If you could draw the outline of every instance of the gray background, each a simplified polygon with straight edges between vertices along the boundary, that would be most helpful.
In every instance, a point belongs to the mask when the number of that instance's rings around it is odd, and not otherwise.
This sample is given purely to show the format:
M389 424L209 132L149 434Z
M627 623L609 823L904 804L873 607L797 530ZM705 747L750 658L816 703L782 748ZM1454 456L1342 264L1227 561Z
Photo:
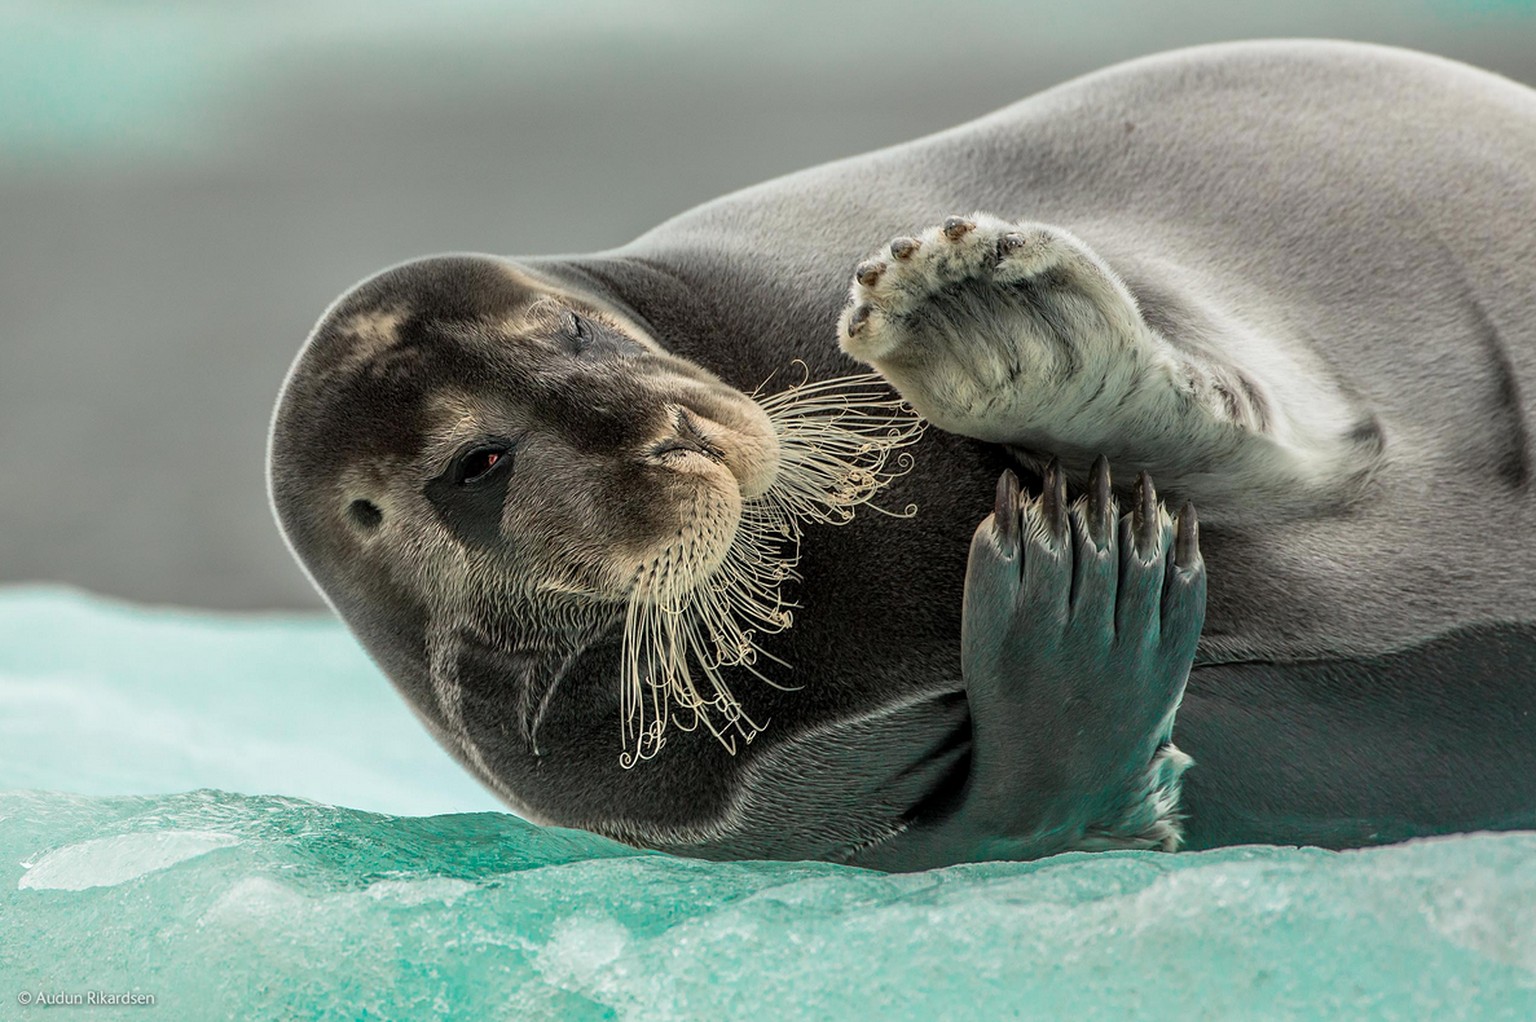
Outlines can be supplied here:
M283 547L265 504L263 464L266 421L286 366L324 305L360 277L397 260L437 251L570 252L611 247L697 202L783 172L938 130L1113 61L1176 46L1256 36L1334 36L1423 48L1536 83L1536 18L1532 2L1412 2L946 3L508 3L12 3L0 0L0 581L57 580L141 601L233 608L318 607L319 602Z

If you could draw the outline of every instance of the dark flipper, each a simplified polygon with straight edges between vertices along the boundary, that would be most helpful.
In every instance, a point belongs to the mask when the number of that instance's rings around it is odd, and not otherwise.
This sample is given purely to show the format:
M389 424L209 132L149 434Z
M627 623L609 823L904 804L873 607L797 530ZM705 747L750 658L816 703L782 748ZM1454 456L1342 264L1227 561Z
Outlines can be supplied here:
M963 668L972 721L972 751L968 778L950 805L913 821L905 833L869 851L868 864L913 868L933 863L994 858L1025 859L1072 849L1177 847L1179 776L1190 760L1168 743L1203 621L1206 585L1193 510L1187 505L1176 524L1159 505L1150 480L1142 475L1133 511L1121 517L1110 493L1108 466L1100 459L1088 495L1068 509L1061 474L1054 465L1044 474L1044 495L1035 501L1022 494L1010 472L999 481L995 512L979 526L971 547L962 625Z

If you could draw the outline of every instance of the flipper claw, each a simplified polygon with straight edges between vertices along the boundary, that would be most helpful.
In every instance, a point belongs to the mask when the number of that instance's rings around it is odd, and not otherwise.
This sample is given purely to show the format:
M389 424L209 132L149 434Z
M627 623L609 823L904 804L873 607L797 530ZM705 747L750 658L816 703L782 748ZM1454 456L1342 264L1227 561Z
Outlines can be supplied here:
M1068 528L1066 479L1058 460L1053 457L1042 477L1043 489L1040 508L1042 518L1054 542L1059 545L1065 542Z
M1107 458L1101 455L1094 463L1091 470L1091 480L1089 490L1087 523L1089 536L1100 551L1108 547L1114 534L1118 512L1112 492L1110 469Z
M1178 515L1174 548L1174 565L1184 570L1193 570L1200 562L1198 517L1193 503L1185 502Z
M976 223L968 218L961 216L950 216L943 222L942 229L945 235L952 241L957 241L976 228Z
M1138 499L1133 512L1132 533L1138 555L1146 559L1157 549L1161 535L1161 525L1156 492L1149 474L1143 470L1138 477Z
M1017 541L1019 522L1019 500L1020 490L1018 478L1012 470L1005 470L999 478L997 486L994 511L996 527L1004 543L1011 546Z
M848 321L847 332L850 337L856 336L866 325L871 315L871 307L867 304L861 304L855 308Z

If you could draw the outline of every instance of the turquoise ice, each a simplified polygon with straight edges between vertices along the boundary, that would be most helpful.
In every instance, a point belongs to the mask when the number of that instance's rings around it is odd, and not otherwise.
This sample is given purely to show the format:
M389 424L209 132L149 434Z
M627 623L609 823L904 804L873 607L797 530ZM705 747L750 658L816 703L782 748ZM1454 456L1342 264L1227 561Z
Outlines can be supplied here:
M153 995L154 1007L97 1008L70 1017L156 1019L375 1018L379 1019L1064 1018L1531 1019L1536 1010L1536 834L1472 835L1353 853L1251 846L1198 854L1108 853L887 875L816 863L707 863L636 851L583 833L536 827L503 812L446 813L489 804L433 746L339 626L311 619L225 618L126 608L53 591L0 592L0 786L54 789L0 793L0 1019L42 1017L20 999L101 991ZM311 801L322 799L428 815L386 815ZM315 774L344 764L334 780Z

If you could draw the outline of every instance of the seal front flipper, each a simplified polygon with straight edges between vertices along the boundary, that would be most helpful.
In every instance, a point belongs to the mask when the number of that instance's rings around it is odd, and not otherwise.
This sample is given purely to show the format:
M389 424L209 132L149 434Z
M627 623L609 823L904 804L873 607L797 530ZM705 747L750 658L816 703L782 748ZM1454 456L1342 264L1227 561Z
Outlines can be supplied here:
M1043 495L1030 500L1009 471L999 480L995 511L978 527L971 547L962 622L962 664L972 723L971 761L963 787L948 806L930 804L905 832L858 857L859 864L907 868L964 860L1033 858L1068 850L1177 847L1180 840L1179 777L1192 761L1169 742L1203 620L1206 583L1193 507L1186 505L1175 522L1159 504L1149 476L1142 475L1133 509L1122 516L1111 493L1107 461L1098 460L1088 494L1068 508L1064 478L1054 463L1045 473Z
M947 431L1015 447L1036 468L1043 467L1042 450L1057 455L1075 480L1084 479L1092 459L1101 454L1137 465L1224 518L1262 516L1267 523L1283 512L1346 502L1379 460L1381 440L1375 421L1314 367L1309 356L1219 310L1199 294L1159 303L1163 331L1150 325L1128 285L1086 242L1064 228L973 213L894 241L856 268L838 333L842 350L879 370L923 416Z

